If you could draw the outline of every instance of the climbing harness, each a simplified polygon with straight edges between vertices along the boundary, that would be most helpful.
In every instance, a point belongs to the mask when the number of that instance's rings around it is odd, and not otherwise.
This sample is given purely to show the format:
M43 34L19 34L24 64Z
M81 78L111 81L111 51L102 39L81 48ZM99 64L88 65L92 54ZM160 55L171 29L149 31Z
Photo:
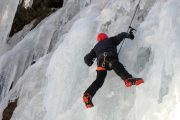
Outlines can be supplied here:
M102 67L105 67L106 63L107 52L104 52L103 55L104 57L103 58Z
M129 26L127 32L130 30L130 32L134 32L132 31L135 30L135 29L131 27L131 25L133 21L138 8L141 1L142 0L139 0L138 4L137 5L134 13ZM118 52L118 56L120 52L124 43L125 39L123 39L122 43Z
M107 70L111 70L111 65L112 67L111 62L111 58L113 58L113 56L112 52L103 52L97 59L98 64L98 69L96 70L101 70L99 68L101 68L101 67Z

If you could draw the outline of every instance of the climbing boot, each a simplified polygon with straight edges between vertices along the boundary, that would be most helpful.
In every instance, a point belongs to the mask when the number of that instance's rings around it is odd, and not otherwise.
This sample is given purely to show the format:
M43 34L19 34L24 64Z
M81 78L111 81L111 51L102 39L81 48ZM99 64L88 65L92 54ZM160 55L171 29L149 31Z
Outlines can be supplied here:
M131 87L132 85L136 85L137 86L145 82L144 81L142 78L129 78L125 80L124 80L126 87Z
M85 93L83 97L83 101L88 109L89 108L90 108L94 106L92 102L92 97L89 93Z

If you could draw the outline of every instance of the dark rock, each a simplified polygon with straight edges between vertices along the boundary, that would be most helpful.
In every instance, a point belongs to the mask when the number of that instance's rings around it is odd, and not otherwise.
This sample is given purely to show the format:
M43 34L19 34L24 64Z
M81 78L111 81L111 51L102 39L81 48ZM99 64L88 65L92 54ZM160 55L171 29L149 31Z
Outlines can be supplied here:
M16 101L11 102L10 101L8 105L3 112L3 116L2 120L10 120L14 111L17 106L17 103L18 99L14 100Z
M34 22L34 26L33 28L43 19L49 15L53 12L54 12L54 9L51 8L61 8L63 4L63 0L34 0L32 7L26 8L25 9L23 5L24 1L24 0L18 5L18 6L13 23L9 36L11 37L12 36L19 31L22 30L23 27L31 22L31 21L36 20L35 24Z

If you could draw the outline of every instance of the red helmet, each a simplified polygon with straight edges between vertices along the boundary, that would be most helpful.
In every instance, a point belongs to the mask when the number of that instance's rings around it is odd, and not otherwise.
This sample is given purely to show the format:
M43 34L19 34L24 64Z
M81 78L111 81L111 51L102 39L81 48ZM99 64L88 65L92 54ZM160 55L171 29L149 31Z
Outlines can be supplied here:
M99 33L97 36L97 38L98 42L102 41L108 38L108 36L104 33Z

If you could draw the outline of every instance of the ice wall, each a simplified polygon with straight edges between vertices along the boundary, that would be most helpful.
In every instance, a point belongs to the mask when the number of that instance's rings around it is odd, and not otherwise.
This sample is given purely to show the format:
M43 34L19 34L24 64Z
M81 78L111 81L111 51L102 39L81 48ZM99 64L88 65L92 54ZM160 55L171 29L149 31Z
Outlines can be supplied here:
M179 31L180 24L179 19L180 1L176 0L171 0L167 1L159 1L153 8L144 22L140 25L139 30L139 39L143 41L140 44L144 47L150 48L151 52L150 58L148 63L142 72L141 75L145 78L146 82L143 86L137 88L136 95L136 99L135 104L132 111L136 111L136 119L141 119L150 120L154 119L159 120L176 120L180 119L179 113L180 95L180 87L179 89L180 84L179 79L180 79L179 72L180 65L179 60L179 47L180 43L179 39L179 35L180 29Z
M6 51L10 48L9 47L6 43L6 39L8 38L9 33L11 29L11 27L15 14L19 1L20 0L12 0L14 1L8 0L0 0L0 43L1 41L0 48L0 55L1 55Z
M5 83L2 88L6 90L6 94L2 97L0 112L2 112L8 101L15 98L19 97L18 105L12 117L12 120L82 120L86 119L89 120L179 120L180 104L180 86L179 77L180 66L179 61L180 59L179 54L180 50L178 46L180 45L179 38L180 16L179 18L180 0L142 0L138 12L132 25L137 28L135 41L127 40L126 41L119 56L121 62L126 66L126 69L136 77L144 77L145 83L139 87L126 88L122 81L113 71L109 72L103 87L97 93L93 100L95 107L87 110L82 102L82 96L87 87L92 83L96 76L95 68L95 64L89 69L83 62L84 55L89 52L96 42L96 34L101 31L107 32L109 36L114 35L122 31L126 31L132 16L134 10L138 1L124 0L104 0L100 1L94 0L66 0L64 7L43 21L32 31L31 31L8 53L0 58L2 64L0 70L8 70L4 73L9 73ZM9 92L8 89L13 80L16 83ZM30 65L34 55L37 62L33 65ZM23 63L21 70L17 63ZM13 67L7 68L10 62ZM21 74L16 78L17 72ZM12 56L11 61L7 60Z
M27 8L32 6L33 4L33 0L25 0L24 3L24 7Z
M20 77L24 75L24 73L27 69L31 67L32 63L37 61L42 57L55 49L55 42L56 44L58 38L63 38L63 33L64 35L67 31L69 27L71 27L72 23L67 23L67 21L71 20L76 13L80 10L81 6L77 1L69 3L67 7L63 8L58 12L57 12L48 18L42 21L34 30L30 31L29 32L30 24L27 30L27 28L25 28L21 31L13 36L11 39L11 41L15 42L10 44L14 47L5 54L0 57L0 79L1 77L0 86L0 93L1 109L0 111L2 116L2 113L4 108L7 104L10 98L12 99L17 97L15 96L19 96L19 92L21 85L18 84L24 84L18 82ZM9 92L11 87L15 88L12 91L14 90L16 92ZM60 39L58 44L62 42L63 40L64 39ZM16 38L19 37L19 40ZM42 80L44 80L43 77ZM69 12L66 11L71 11Z

